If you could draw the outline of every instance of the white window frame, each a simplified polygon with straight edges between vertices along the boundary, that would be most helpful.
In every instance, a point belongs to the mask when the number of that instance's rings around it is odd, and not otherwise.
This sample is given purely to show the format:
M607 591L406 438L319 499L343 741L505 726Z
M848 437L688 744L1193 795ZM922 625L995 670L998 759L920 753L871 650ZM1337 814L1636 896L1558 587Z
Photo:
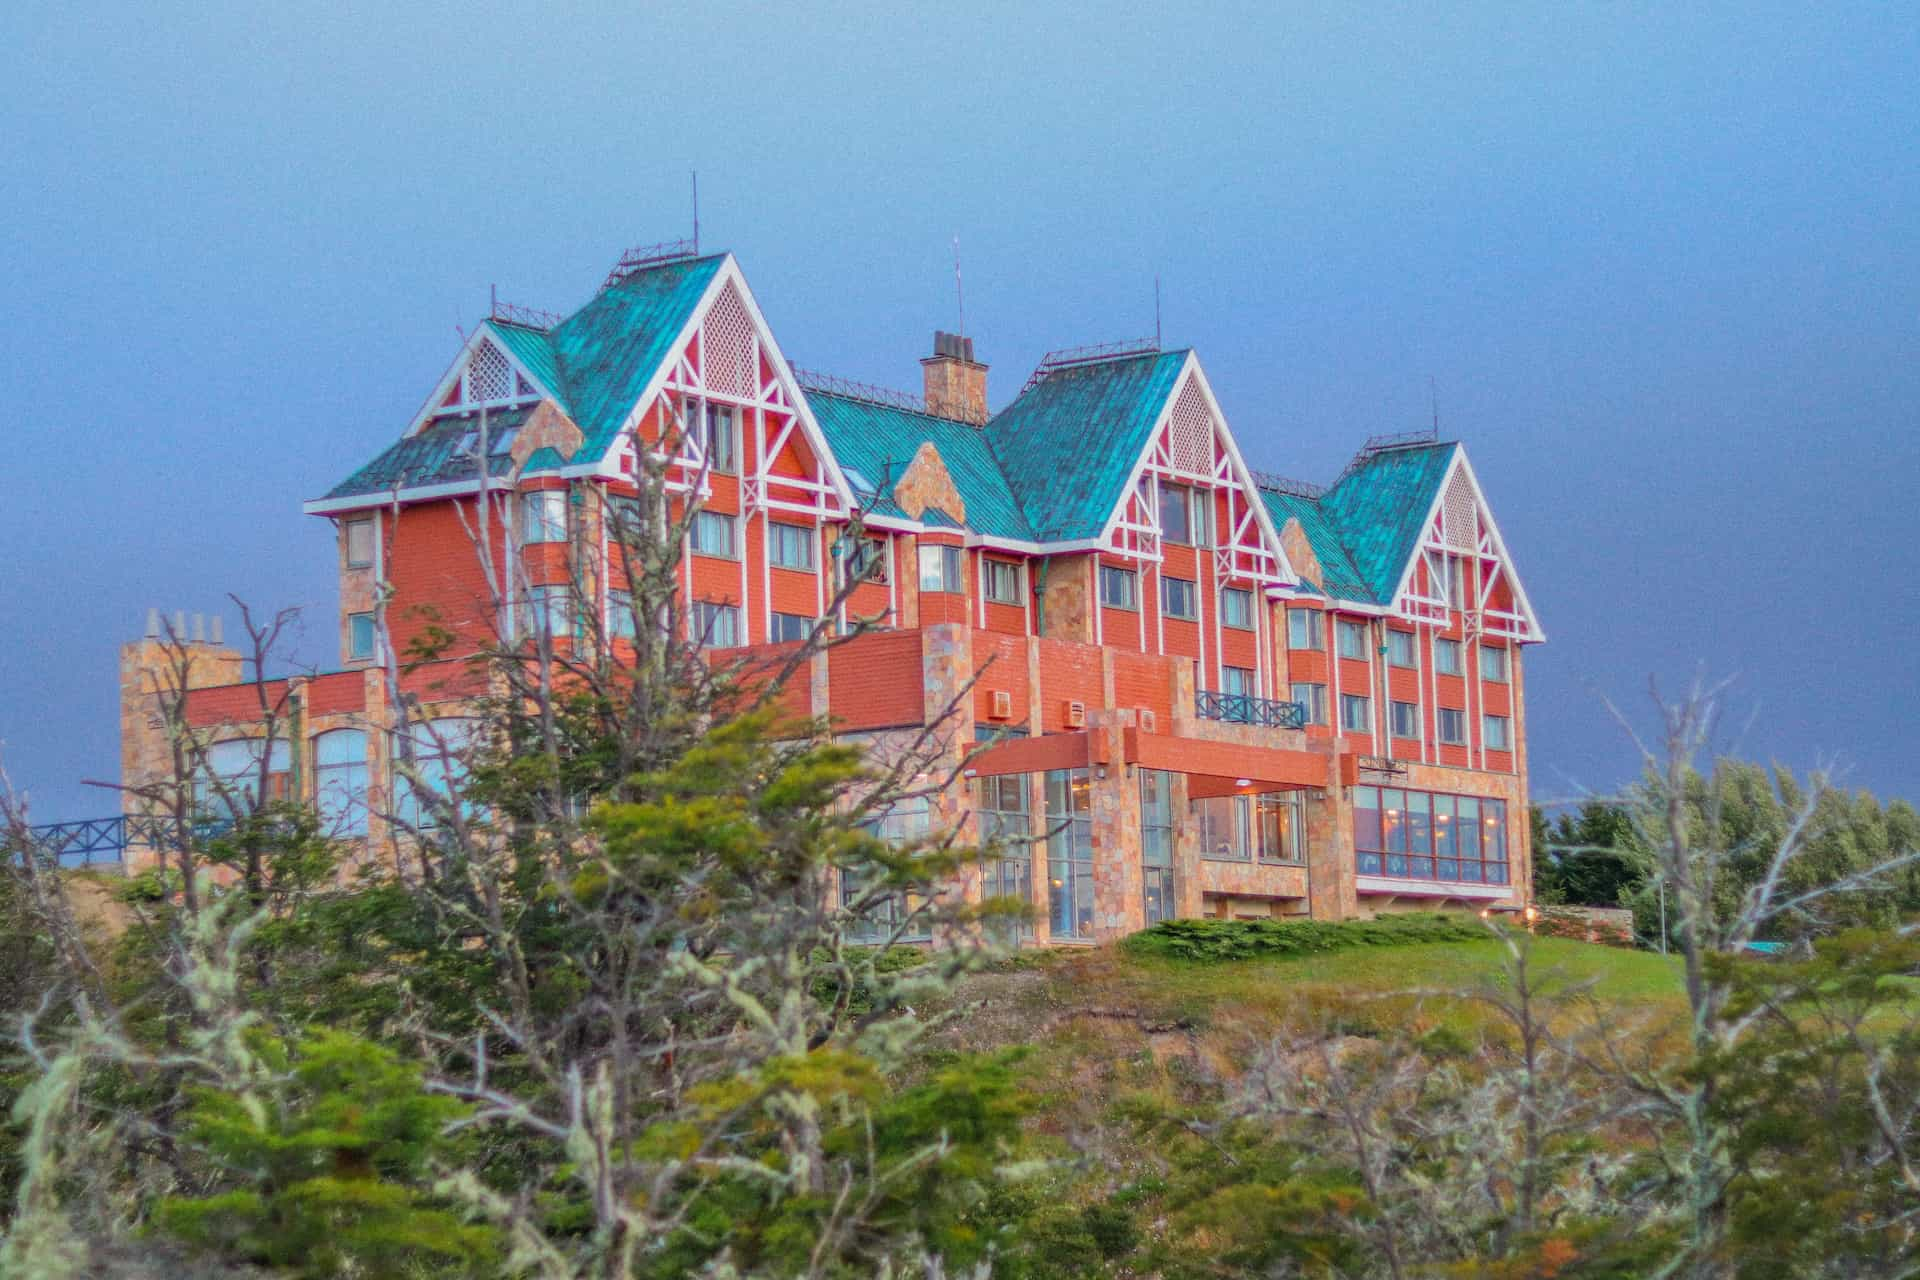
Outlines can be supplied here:
M735 561L740 560L737 518L731 515L702 508L695 513L688 535L689 548L693 554L708 558ZM708 537L702 530L724 529L726 549L718 552L707 545Z
M1220 593L1220 621L1222 626L1238 630L1255 630L1256 626L1254 592L1245 588L1223 587ZM1244 620L1235 621L1236 603L1243 601Z
M1370 733L1372 729L1371 695L1343 693L1340 697L1340 726L1342 731L1348 733ZM1358 717L1350 716L1349 711L1358 708ZM1359 724L1351 723L1355 718L1359 720Z
M1324 612L1318 608L1290 608L1286 610L1288 627L1287 642L1290 650L1322 652L1326 646L1324 623Z
M1421 738L1420 721L1420 707L1418 702L1410 702L1396 699L1390 701L1389 731L1392 738L1413 740ZM1407 723L1402 723L1404 714Z
M737 605L726 602L694 601L688 615L691 642L703 649L739 648L741 641L740 609ZM727 626L723 629L715 625L723 619L727 619ZM719 633L724 632L724 639Z
M1418 665L1416 637L1415 633L1391 628L1387 628L1388 662L1390 666L1407 669L1415 669Z
M520 537L523 545L541 545L563 543L568 540L568 496L565 490L536 490L522 492Z
M1364 661L1368 659L1368 628L1365 622L1337 618L1335 625L1335 652L1337 658L1349 660ZM1356 636L1357 652L1348 652L1347 641Z
M1100 607L1137 612L1139 606L1138 575L1135 569L1100 564L1098 573ZM1126 600L1123 604L1109 599L1109 582L1126 584Z
M1168 575L1161 578L1162 596L1162 612L1166 618L1185 621L1198 621L1198 583L1194 580ZM1180 588L1186 602L1183 610L1176 610L1171 596L1172 588Z
M1438 742L1444 746L1468 746L1466 710L1462 708L1439 707L1437 711L1436 722L1436 733ZM1455 718L1450 722L1458 725L1458 737L1448 737L1449 716Z
M1484 643L1480 647L1480 674L1483 681L1506 684L1510 677L1510 650L1504 645L1488 645Z
M811 634L816 620L806 615L794 614L770 610L768 615L769 643L785 643L805 640ZM783 636L780 633L783 623L795 625L799 631L797 635Z
M361 518L345 521L344 549L345 565L350 569L372 567L375 553L374 522L372 518ZM364 539L364 547L360 554L356 554L356 537Z
M1304 723L1310 725L1329 725L1328 710L1328 686L1322 682L1293 682L1290 688L1290 699L1303 707Z
M772 567L811 573L816 567L816 539L814 527L779 521L769 521L769 562ZM801 563L784 558L783 549L797 546L802 550Z
M923 592L942 593L965 593L963 554L961 547L939 544L928 544L917 547L919 591Z
M986 600L991 603L1019 606L1021 602L1021 566L1019 562L983 557L983 591ZM1009 587L1005 595L995 589L998 582L1003 582Z
M1488 713L1483 715L1483 730L1482 741L1484 750L1512 751L1511 717Z
M1436 637L1434 641L1434 660L1436 673L1453 676L1464 676L1464 644L1461 640L1444 637ZM1450 654L1450 658L1442 657Z
M378 648L378 635L375 617L373 612L355 612L347 615L348 661L372 660L376 655ZM363 652L358 642L356 624L364 620L367 643Z

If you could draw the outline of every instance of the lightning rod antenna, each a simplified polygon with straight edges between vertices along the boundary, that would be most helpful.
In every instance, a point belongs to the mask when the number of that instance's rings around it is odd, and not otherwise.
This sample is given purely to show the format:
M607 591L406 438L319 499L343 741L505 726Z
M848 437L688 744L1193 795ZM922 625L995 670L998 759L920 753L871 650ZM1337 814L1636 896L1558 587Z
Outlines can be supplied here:
M1156 271L1154 278L1155 349L1160 349L1162 342L1161 307L1161 300L1160 277Z
M1430 374L1430 396L1432 419L1432 427L1437 439L1439 428L1439 419L1437 399L1437 383L1434 377Z
M694 252L698 256L700 239L697 169L690 170L692 197L693 243Z
M954 269L956 288L956 300L958 313L957 336L965 336L966 332L964 317L964 297L961 272L959 238L955 235L952 242L954 259Z

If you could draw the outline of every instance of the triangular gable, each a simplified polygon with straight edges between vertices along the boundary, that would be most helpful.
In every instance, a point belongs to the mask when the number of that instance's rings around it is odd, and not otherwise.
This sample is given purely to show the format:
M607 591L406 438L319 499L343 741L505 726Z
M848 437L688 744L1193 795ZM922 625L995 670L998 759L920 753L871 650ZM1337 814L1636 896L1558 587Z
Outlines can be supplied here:
M1148 482L1160 479L1200 486L1226 497L1226 514L1221 525L1210 532L1218 570L1228 577L1247 577L1278 586L1298 581L1255 483L1196 356L1189 350L1150 430L1133 455L1133 466L1111 507L1100 535L1110 548L1125 554L1142 552L1158 555L1158 486Z
M815 502L807 505L823 514L838 514L852 504L852 493L797 381L731 253L722 256L673 337L648 348L659 352L654 366L617 416L611 401L588 437L582 457L599 457L599 475L618 479L631 473L633 437L651 412L677 414L671 396L691 394L755 403L789 418L787 430L799 432L823 474L813 485ZM749 502L790 509L796 506L771 492L780 487L804 489L808 483L769 474L768 463L786 447L786 433L770 439L759 473L746 477ZM697 446L684 445L676 462L698 464Z
M544 371L524 358L522 352L526 344L508 335L507 329L519 330L519 325L496 328L490 320L479 325L466 341L405 432L408 436L419 434L436 416L485 408L512 408L543 398L565 404L550 365Z
M1545 634L1526 594L1462 445L1452 444L1417 451L1438 456L1442 464L1435 469L1428 457L1421 501L1404 506L1396 527L1413 527L1390 589L1380 596L1400 616L1414 620L1443 621L1453 607L1466 610L1478 632L1526 642L1544 641ZM1456 556L1476 566L1469 600L1450 600L1450 589L1442 584L1445 556Z

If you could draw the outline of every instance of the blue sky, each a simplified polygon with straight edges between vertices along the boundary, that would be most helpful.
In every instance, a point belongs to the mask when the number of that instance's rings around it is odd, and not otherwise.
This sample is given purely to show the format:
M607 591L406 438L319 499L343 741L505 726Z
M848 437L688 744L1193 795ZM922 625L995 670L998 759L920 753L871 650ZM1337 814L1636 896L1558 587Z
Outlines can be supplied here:
M113 798L80 782L117 773L116 652L153 606L211 613L230 590L259 606L307 606L306 658L328 662L334 590L329 527L298 509L401 432L489 296L565 311L586 300L622 247L686 232L689 169L699 168L704 245L734 249L790 358L862 380L914 387L932 328L953 326L951 240L960 237L970 329L1002 403L1047 348L1150 334L1158 273L1167 343L1196 346L1251 463L1326 481L1367 435L1426 426L1435 386L1444 434L1465 440L1552 642L1529 655L1535 792L1612 786L1634 767L1594 690L1640 705L1650 675L1677 686L1700 664L1741 677L1747 754L1803 767L1839 755L1855 784L1916 797L1920 442L1920 11L1906 6L873 6L585 5L80 6L17 0L0 12L0 273L10 396L0 541L0 735L7 767L47 820L113 812Z

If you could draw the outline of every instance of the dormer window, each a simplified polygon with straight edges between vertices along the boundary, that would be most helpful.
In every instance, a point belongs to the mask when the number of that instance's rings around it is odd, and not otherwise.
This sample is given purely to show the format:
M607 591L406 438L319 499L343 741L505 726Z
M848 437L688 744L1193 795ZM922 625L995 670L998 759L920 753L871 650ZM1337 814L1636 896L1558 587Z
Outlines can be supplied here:
M518 433L519 427L513 426L489 431L488 452L490 456L502 456L509 452ZM455 451L455 456L473 456L478 451L480 432L475 426L464 433Z
M528 380L514 369L506 354L492 342L483 340L472 354L449 403L470 406L516 403L536 398L538 393Z

